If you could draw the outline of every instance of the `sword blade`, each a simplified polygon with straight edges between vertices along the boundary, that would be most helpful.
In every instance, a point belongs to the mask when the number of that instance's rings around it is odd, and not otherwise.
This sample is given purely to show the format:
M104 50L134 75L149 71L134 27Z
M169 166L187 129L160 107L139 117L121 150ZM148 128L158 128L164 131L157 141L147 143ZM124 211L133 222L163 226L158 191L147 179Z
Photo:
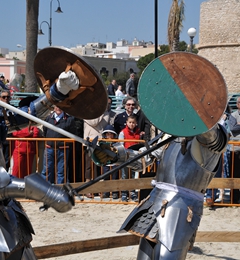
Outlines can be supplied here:
M76 194L99 181L106 178L107 177L126 166L135 161L143 157L144 156L149 154L155 150L158 149L163 146L172 141L177 137L173 136L172 136L167 139L159 143L154 146L131 159L129 159L125 162L111 170L105 173L90 181L85 183L82 185L78 187L73 189L73 192Z
M47 122L29 114L11 105L7 104L4 102L0 101L0 106L4 107L9 110L26 118L39 124L43 125L48 128L57 132L65 136L73 139L87 146L90 146L91 148L91 142L85 140L81 138L80 137L66 131Z

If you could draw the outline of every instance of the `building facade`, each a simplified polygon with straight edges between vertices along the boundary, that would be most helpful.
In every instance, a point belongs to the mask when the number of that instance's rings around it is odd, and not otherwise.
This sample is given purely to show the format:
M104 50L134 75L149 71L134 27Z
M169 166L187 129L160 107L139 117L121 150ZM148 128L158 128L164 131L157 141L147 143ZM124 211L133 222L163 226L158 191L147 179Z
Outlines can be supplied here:
M14 78L15 74L25 74L26 70L26 62L24 61L12 59L4 58L0 58L0 75L3 75L7 81L7 79L11 82L12 79Z

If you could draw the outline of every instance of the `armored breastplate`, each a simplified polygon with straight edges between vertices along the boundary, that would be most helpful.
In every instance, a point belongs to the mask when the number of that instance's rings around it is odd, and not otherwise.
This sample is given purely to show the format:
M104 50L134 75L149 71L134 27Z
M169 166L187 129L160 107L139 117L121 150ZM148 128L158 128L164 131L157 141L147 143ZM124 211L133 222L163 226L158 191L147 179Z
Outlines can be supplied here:
M165 151L157 173L157 181L169 183L203 193L204 193L208 185L214 176L217 170L219 163L218 164L221 154L212 152L207 149L209 148L202 148L201 155L206 158L207 164L211 163L212 165L208 168L215 169L212 171L207 169L204 165L200 165L193 157L191 151L191 146L192 142L190 141L187 146L187 150L184 156L181 152L181 143L174 141L169 146ZM209 163L209 153L211 155L211 159Z

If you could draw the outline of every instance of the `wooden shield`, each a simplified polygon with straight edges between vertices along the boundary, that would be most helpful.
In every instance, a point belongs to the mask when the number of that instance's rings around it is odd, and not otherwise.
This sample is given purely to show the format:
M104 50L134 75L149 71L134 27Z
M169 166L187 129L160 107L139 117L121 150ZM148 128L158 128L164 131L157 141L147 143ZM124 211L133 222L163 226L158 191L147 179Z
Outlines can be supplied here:
M50 86L54 83L61 73L66 70L67 66L71 68L78 76L80 81L80 87L78 91L69 93L69 99L67 103L60 102L56 105L69 114L78 118L87 119L93 119L102 115L105 111L107 107L107 92L99 74L97 72L83 57L74 53L69 49L65 48L49 47L39 51L34 60L34 70L40 86L45 93L44 85L39 75L43 75L44 79L50 81Z
M225 110L227 103L227 88L223 77L216 67L210 62L204 58L195 54L184 52L175 52L163 55L157 58L150 63L143 72L138 84L138 97L141 108L151 123L161 130L169 134L176 136L188 137L203 133L212 128L221 118Z

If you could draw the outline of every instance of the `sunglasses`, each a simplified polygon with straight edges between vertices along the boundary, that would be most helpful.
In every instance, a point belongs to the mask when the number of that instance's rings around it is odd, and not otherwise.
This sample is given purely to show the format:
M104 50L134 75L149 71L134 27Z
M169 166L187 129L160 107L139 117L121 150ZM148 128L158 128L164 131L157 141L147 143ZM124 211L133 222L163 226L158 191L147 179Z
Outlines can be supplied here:
M9 96L1 96L2 99L9 99L11 97Z
M128 106L135 106L135 103L127 103L129 104L125 104Z

